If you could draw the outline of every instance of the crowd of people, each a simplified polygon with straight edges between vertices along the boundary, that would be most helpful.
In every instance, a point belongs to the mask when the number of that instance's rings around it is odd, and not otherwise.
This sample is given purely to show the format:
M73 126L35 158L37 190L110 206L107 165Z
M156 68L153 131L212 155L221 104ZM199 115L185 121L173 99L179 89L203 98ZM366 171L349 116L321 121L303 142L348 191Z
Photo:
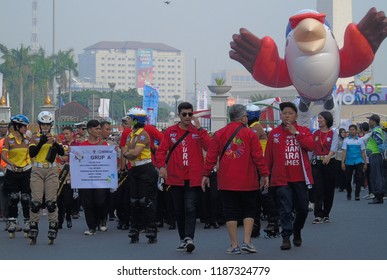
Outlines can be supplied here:
M199 120L194 114L192 103L184 102L178 105L179 122L161 131L147 123L147 113L140 107L131 108L122 119L122 134L112 135L112 124L107 121L92 120L76 124L75 128L68 126L63 127L58 135L53 134L54 116L48 111L40 112L37 119L39 131L28 134L29 119L23 115L12 116L10 120L0 120L0 215L6 222L5 229L12 240L22 229L32 245L36 244L39 232L39 222L42 214L47 214L49 245L53 243L64 224L69 228L82 210L86 221L85 236L91 236L108 230L108 221L117 221L117 230L127 230L130 243L137 243L142 232L151 244L157 242L158 228L167 223L171 231L177 228L178 245L176 250L190 253L195 250L195 230L199 218L205 229L226 227L230 241L226 254L256 253L256 249L251 239L259 236L261 231L261 218L266 217L268 222L264 232L270 236L282 236L281 250L288 250L302 245L302 233L308 214L312 210L314 215L313 224L322 224L331 222L335 191L347 193L347 199L351 200L354 185L354 200L359 202L361 188L368 188L368 194L361 198L370 199L370 204L382 204L387 193L386 127L382 128L380 117L374 114L369 117L369 121L334 130L332 113L325 111L318 113L318 129L314 131L297 124L298 110L295 104L286 101L280 104L281 123L269 132L264 130L259 120L260 112L259 106L235 104L229 108L230 123L213 134L202 128ZM101 146L114 145L117 153L118 188L72 188L69 156L72 146ZM243 240L238 241L238 226L243 226ZM19 224L19 201L22 209L23 228Z

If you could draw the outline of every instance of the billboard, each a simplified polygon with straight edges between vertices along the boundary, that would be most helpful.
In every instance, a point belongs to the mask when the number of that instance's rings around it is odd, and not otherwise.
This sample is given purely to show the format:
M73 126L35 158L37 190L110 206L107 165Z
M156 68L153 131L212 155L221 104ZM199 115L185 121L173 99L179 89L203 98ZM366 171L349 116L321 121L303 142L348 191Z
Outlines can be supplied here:
M137 88L143 88L145 84L146 85L151 85L153 82L153 76L154 66L153 57L153 53L152 49L140 49L138 50L137 51L136 66L137 74Z

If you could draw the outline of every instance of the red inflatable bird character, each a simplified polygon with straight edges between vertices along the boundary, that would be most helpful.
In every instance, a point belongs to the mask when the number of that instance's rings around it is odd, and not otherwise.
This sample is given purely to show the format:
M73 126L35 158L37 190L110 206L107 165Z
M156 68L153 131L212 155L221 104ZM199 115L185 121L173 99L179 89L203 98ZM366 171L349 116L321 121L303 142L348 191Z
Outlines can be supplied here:
M280 58L277 46L271 37L258 38L246 29L241 28L239 34L234 34L231 43L230 58L240 62L253 76L255 80L264 85L277 88L294 85L300 97L298 107L301 112L307 112L312 101L324 100L324 110L332 110L335 105L332 96L332 91L339 77L343 78L353 76L364 70L372 63L374 56L380 45L387 36L387 19L384 12L371 8L358 24L349 23L344 35L344 46L339 49L330 27L325 19L325 15L313 10L303 10L290 17L286 32L285 58Z

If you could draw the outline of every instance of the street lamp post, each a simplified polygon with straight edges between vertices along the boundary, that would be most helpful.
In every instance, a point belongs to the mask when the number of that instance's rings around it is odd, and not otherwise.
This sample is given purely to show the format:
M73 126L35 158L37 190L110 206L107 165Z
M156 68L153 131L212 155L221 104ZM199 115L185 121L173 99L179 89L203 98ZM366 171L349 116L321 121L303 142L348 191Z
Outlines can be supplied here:
M116 85L117 84L113 82L109 82L108 84L111 90L111 97L110 101L111 105L110 104L111 111L111 115L112 125L114 125L114 112L113 99L113 95L114 89Z
M178 108L177 110L178 105L176 104L178 104L178 100L180 97L180 95L173 95L173 97L175 100L175 114L177 117L178 113Z
M58 114L58 131L62 130L61 129L61 106L62 108L61 100L62 102L61 96L61 92L63 79L61 75L57 75L56 78L56 79L58 86L58 99L59 109Z

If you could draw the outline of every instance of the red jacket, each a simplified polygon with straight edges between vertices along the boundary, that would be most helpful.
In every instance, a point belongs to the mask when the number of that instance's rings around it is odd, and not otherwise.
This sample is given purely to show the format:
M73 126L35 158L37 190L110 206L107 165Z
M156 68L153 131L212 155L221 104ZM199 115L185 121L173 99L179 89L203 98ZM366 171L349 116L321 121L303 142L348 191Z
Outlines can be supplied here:
M257 135L250 129L246 127L239 131L225 152L219 164L218 173L218 186L219 190L248 191L257 190L259 187L258 170L261 176L269 176L269 172L265 163L261 146ZM232 122L215 133L206 156L206 161L203 174L208 177L213 168L216 164L227 142L238 127L243 124L240 122Z
M315 143L313 136L307 127L299 126L296 122L293 126L300 132L298 136L292 136L289 132L284 130L282 125L275 128L270 132L266 147L265 156L266 163L271 173L270 186L284 186L288 185L289 179L287 176L287 172L290 167L286 165L286 161L294 160L295 157L298 162L299 170L298 174L302 175L292 182L300 181L304 181L308 184L312 184L313 182L311 167L308 155L308 151L313 151ZM286 145L286 141L293 140L295 139L296 147L301 147L302 161L299 157L299 152L297 155L287 159ZM293 166L290 168L298 168Z
M156 152L156 168L167 167L167 174L166 185L184 186L184 180L190 180L190 186L200 186L202 179L204 159L203 154L203 150L207 150L211 140L206 130L198 130L195 126L191 125L188 129L189 133L177 146L172 152L167 165L165 163L167 154L172 148L175 142L179 140L183 136L186 131L180 128L178 124L170 126L166 129L163 135L163 139L159 147Z

